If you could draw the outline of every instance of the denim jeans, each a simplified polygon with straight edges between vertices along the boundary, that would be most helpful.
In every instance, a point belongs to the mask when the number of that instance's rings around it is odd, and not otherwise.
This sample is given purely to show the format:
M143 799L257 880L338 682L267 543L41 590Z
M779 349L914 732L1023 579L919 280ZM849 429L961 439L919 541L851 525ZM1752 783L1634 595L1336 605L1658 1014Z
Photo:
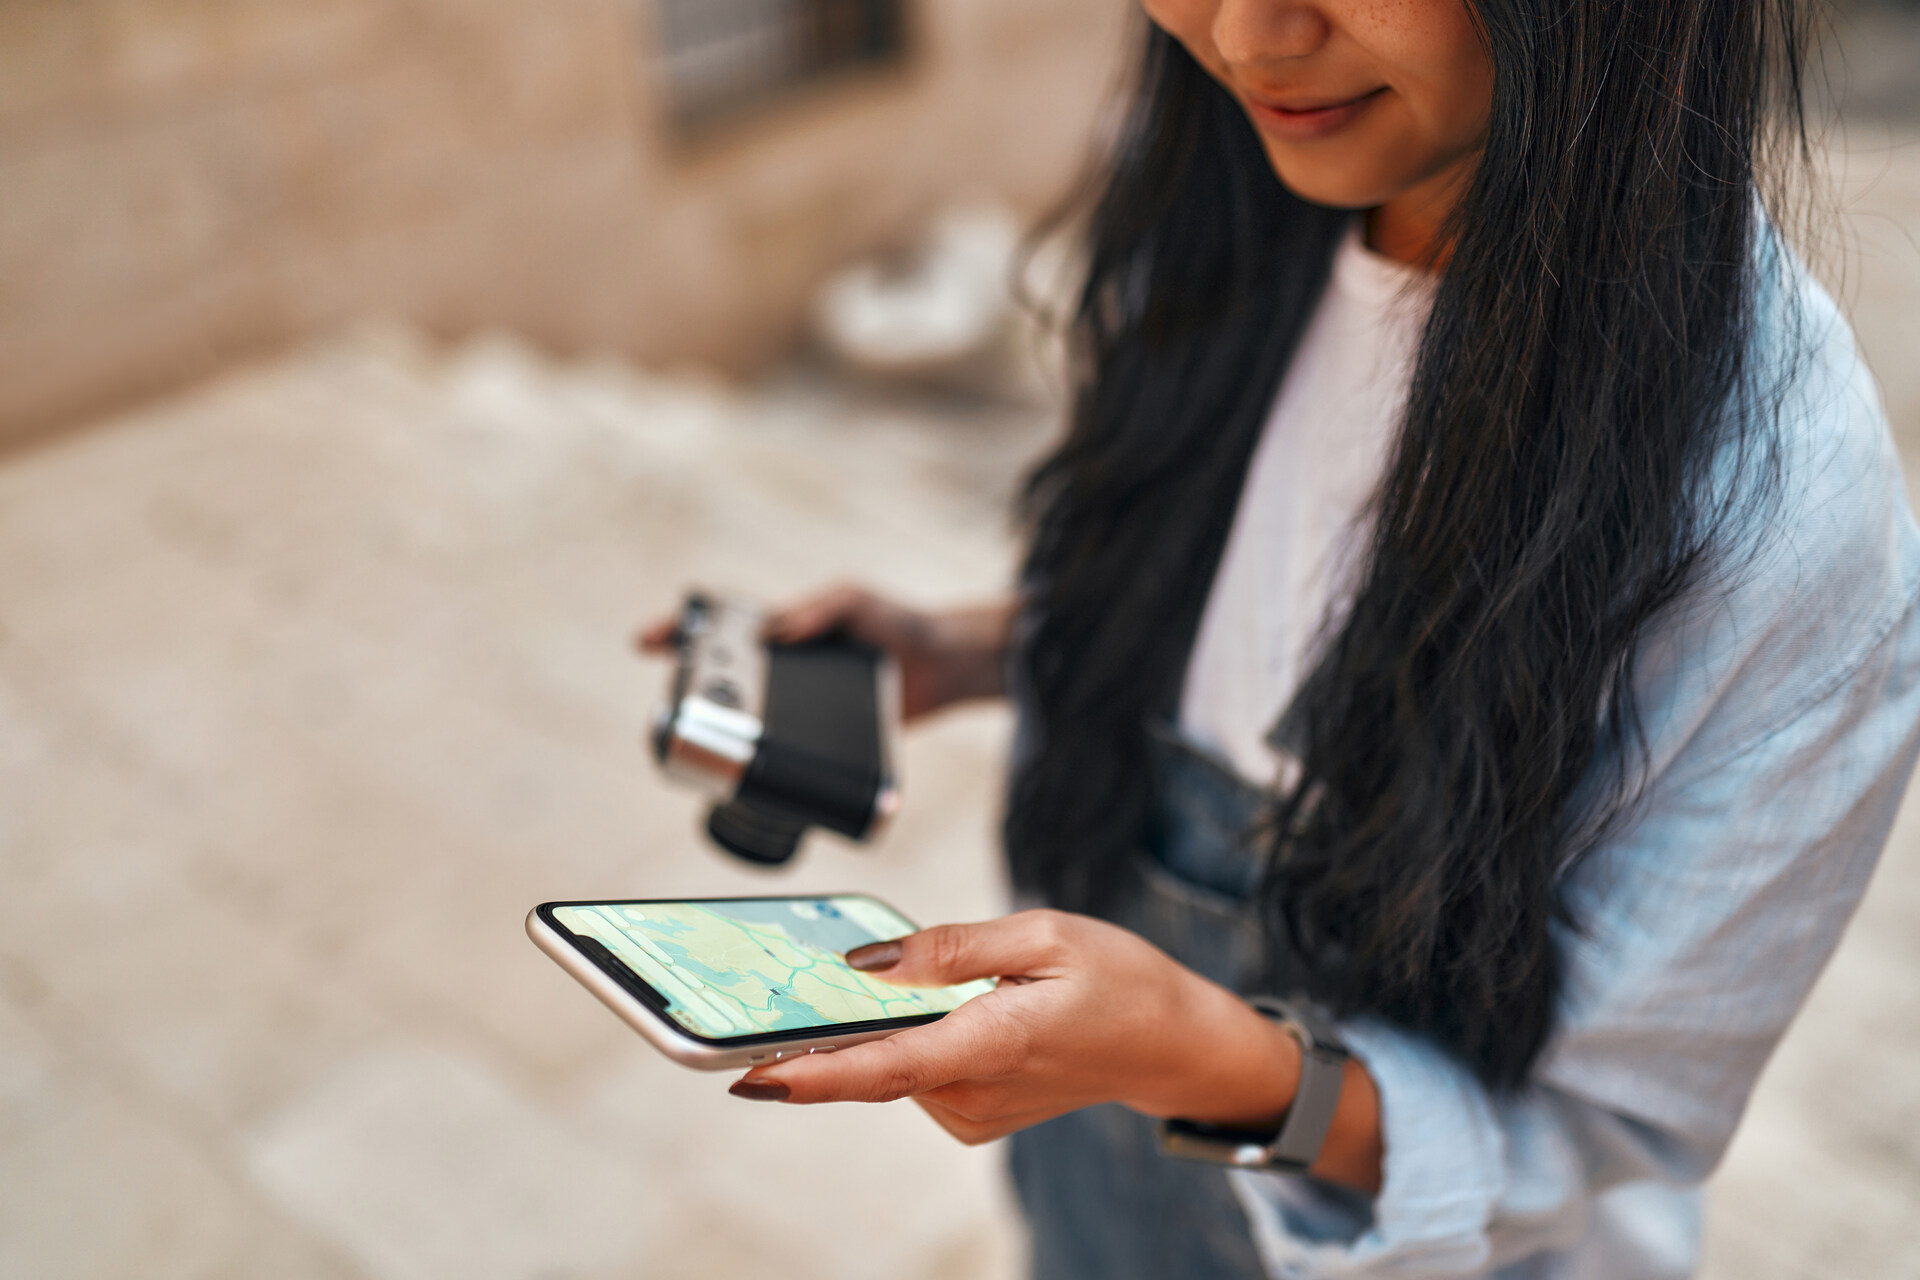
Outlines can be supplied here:
M1156 1146L1155 1121L1113 1104L1074 1112L1019 1133L1011 1139L1011 1168L1031 1230L1034 1280L1222 1280L1264 1276L1244 1214L1222 1167L1162 1156ZM1246 991L1261 977L1261 931L1243 903L1259 876L1259 864L1243 838L1256 819L1261 796L1221 764L1165 731L1154 734L1159 790L1157 829L1126 870L1127 881L1109 918L1149 940L1192 969L1232 989Z

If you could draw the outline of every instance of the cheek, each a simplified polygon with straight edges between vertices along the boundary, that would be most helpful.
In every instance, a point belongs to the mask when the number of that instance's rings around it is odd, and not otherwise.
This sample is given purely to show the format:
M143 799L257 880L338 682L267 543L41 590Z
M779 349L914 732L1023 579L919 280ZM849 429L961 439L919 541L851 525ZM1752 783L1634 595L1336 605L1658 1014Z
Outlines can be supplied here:
M1371 0L1353 5L1347 16L1347 32L1383 68L1401 99L1405 118L1434 145L1458 149L1476 147L1483 135L1492 97L1493 67L1464 0Z

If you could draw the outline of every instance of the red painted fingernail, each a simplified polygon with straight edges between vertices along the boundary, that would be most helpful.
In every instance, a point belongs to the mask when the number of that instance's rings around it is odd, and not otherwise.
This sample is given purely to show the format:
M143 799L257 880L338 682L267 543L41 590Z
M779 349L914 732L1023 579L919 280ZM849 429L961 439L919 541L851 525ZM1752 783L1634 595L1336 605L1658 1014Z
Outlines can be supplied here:
M886 970L897 964L902 957L903 949L900 940L891 940L864 945L846 953L845 958L849 966L857 970L870 972Z
M729 1090L731 1095L750 1100L774 1102L786 1101L790 1095L790 1088L785 1084L777 1081L763 1080L743 1080L734 1083Z

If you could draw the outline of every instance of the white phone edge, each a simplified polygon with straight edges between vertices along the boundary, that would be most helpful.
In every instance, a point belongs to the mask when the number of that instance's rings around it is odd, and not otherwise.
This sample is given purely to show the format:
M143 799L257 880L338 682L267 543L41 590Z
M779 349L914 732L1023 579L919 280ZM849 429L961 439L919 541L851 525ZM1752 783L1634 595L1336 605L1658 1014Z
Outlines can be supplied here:
M646 1006L540 917L538 905L526 916L526 932L537 946L641 1036L673 1061L694 1069L712 1071L740 1070L814 1052L824 1052L886 1038L908 1028L888 1028L835 1034L833 1028L820 1028L804 1036L736 1047L709 1045L684 1034L668 1017Z

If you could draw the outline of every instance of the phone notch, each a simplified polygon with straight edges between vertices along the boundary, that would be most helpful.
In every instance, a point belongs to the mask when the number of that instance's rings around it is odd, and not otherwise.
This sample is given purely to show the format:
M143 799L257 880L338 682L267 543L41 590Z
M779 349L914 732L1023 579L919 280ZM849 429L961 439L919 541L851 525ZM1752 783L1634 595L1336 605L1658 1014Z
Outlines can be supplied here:
M591 936L569 932L570 940L601 969L638 1000L657 1013L665 1014L669 1004L667 998L633 972L606 944Z

